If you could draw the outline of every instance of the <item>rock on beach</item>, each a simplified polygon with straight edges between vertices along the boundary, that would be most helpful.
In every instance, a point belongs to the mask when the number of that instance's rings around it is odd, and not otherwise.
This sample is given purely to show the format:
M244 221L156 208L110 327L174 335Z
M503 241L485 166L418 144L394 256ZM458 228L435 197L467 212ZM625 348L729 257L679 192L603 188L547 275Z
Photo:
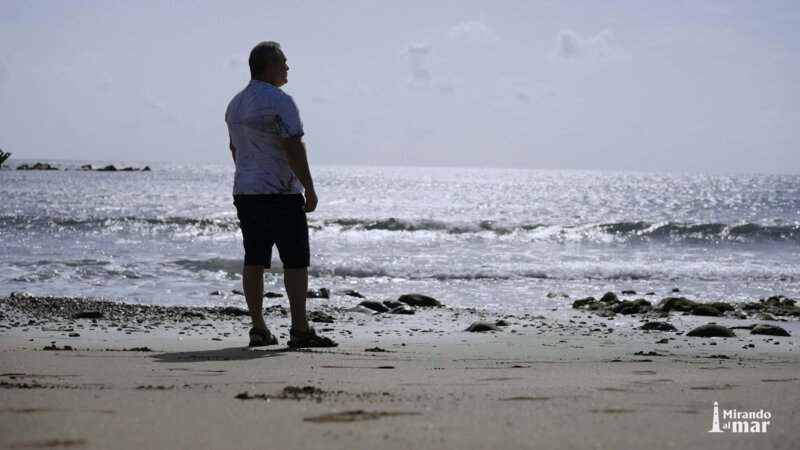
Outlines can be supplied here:
M729 328L712 323L698 327L692 330L686 334L686 336L695 337L736 337L735 333L731 330Z
M471 323L465 331L472 332L477 332L498 331L502 331L502 329L493 324L486 322L480 321Z
M405 303L411 306L426 307L439 307L443 306L440 302L433 298L424 295L418 294L404 294L406 295L401 295L398 299L399 302Z
M790 337L790 333L781 327L767 324L760 324L753 327L750 334L762 335L781 336Z

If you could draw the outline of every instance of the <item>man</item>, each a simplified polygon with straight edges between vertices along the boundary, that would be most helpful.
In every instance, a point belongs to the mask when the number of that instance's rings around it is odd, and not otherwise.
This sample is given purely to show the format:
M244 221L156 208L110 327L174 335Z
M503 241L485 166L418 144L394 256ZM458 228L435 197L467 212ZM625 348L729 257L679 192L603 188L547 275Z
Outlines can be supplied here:
M338 345L330 339L319 335L307 324L306 303L310 255L306 214L316 210L317 199L302 137L304 133L298 110L292 98L279 88L288 82L287 61L278 43L270 41L257 44L251 52L249 59L251 79L248 85L232 99L225 113L230 139L230 149L236 166L233 194L242 233L245 252L243 275L243 287L253 326L249 333L251 346L273 345L278 343L265 324L262 309L264 267L270 268L272 246L276 244L284 269L284 284L290 303L291 323L289 347L332 347Z

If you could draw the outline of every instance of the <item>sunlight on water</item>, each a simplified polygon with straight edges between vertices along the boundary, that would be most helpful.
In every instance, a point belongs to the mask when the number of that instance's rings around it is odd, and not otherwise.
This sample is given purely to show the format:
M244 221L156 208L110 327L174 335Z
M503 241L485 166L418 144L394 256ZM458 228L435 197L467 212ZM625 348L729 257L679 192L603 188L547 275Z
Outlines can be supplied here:
M699 301L742 300L777 294L800 296L800 176L669 174L517 170L354 167L315 166L314 170L320 198L319 210L310 215L313 286L358 290L381 301L414 290L438 297L452 305L543 308L570 302L546 294L559 291L575 297L628 288L665 294L676 286ZM152 172L106 173L73 171L41 172L0 171L0 193L5 200L0 213L0 296L19 289L37 294L91 296L158 304L217 304L243 301L230 291L240 288L241 237L231 196L233 166L155 165ZM276 256L267 289L281 290L280 263ZM84 162L59 162L60 167L79 168ZM336 296L332 301L353 302Z

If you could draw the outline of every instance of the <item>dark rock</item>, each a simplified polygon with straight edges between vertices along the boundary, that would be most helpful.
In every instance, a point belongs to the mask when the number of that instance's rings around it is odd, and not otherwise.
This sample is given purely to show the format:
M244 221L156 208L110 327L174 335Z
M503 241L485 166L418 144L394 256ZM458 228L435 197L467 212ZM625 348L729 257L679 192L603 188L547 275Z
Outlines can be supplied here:
M687 333L686 336L695 337L736 337L735 333L731 330L723 326L715 324L708 324L696 328Z
M315 310L308 314L308 320L312 322L323 323L334 323L333 317L319 310Z
M194 318L202 320L205 320L206 316L200 312L196 311L188 310L190 311L187 311L182 314L182 318Z
M109 165L102 168L96 170L98 171L104 172L109 171L117 171L118 169L113 165Z
M151 170L152 169L148 166L146 166L141 170L144 172L150 172Z
M68 335L70 337L80 337L80 334L78 333L73 332Z
M764 324L758 324L751 330L751 334L763 335L780 336L791 336L790 333L781 327L772 325Z
M795 304L795 300L789 299L783 296L774 296L767 299L761 299L756 303L747 303L742 306L742 309L750 313L758 312L770 314L777 316L800 316L800 309Z
M433 298L424 295L418 294L407 294L399 297L398 300L400 302L405 303L411 306L426 307L439 307L443 306L440 302Z
M674 311L688 312L699 306L699 304L686 298L682 297L669 297L661 300L659 304L661 310L665 312Z
M761 320L771 321L775 321L776 320L772 315L765 313L758 313L757 317Z
M244 296L245 295L243 291L241 290L234 289L233 291L232 289L232 293L238 295Z
M676 293L680 292L680 289L676 287L672 289L673 294L674 293Z
M572 307L576 309L581 308L596 302L596 299L593 297L585 297L587 298L579 299L574 301Z
M612 292L607 292L601 297L600 302L607 303L614 303L619 302L619 300L616 294Z
M654 292L649 292L644 295L649 296L653 296L657 294Z
M387 306L380 302L374 301L365 300L358 304L374 311L381 312L387 312L391 309L387 307Z
M620 294L627 295L636 295L636 291L632 290L624 290L620 292L622 293Z
M641 328L642 330L663 331L677 331L677 329L671 324L664 322L646 322Z
M721 312L714 307L708 304L704 304L696 307L691 310L690 314L698 316L711 316L718 317L722 315Z
M283 296L284 295L280 293L270 292L265 292L264 295L265 298L282 298Z
M397 307L390 310L389 313L392 314L402 314L411 315L415 314L415 310L412 308L406 305L402 305Z
M59 170L55 167L54 167L47 163L38 162L31 166L27 164L23 164L17 167L17 170Z
M360 305L357 305L353 307L345 310L345 311L349 312L366 314L368 315L372 315L377 314L377 312L373 310Z
M638 314L644 313L652 310L652 305L650 302L643 299L638 299L634 301L630 301L626 300L621 302L613 307L613 312L625 315Z
M82 311L73 315L73 318L78 319L95 319L102 318L103 316L102 312L98 311Z
M499 327L487 322L477 321L479 322L474 322L464 331L473 332L477 332L498 331L503 331Z
M221 291L217 290L218 291L214 291L208 294L211 296L222 296L225 294Z
M51 344L53 345L43 347L43 350L57 351L59 350L70 351L74 350L71 346L67 345L66 345L62 348L57 347L55 344Z
M81 170L89 170L89 171L93 170L93 166L90 164L86 164L81 166Z
M500 319L495 322L495 325L499 327L509 326L509 322L505 321L507 320Z
M724 313L728 311L734 311L735 309L733 306L728 303L724 302L714 302L710 304L710 305L718 310L719 312Z
M358 292L354 290L344 290L346 291L341 291L342 294L345 295L358 298L365 298L365 296Z
M326 299L330 298L330 293L328 289L326 288L321 288L317 290L308 290L307 297L308 298L319 298Z
M399 302L390 300L386 300L382 302L384 303L383 304L390 309L392 309L403 305L404 303Z
M656 344L665 344L669 343L669 339L668 338L664 338L657 341L656 340Z
M249 316L249 312L241 308L230 306L218 309L221 315L238 316Z
M545 296L548 298L569 298L569 295L565 293L562 293L550 292Z

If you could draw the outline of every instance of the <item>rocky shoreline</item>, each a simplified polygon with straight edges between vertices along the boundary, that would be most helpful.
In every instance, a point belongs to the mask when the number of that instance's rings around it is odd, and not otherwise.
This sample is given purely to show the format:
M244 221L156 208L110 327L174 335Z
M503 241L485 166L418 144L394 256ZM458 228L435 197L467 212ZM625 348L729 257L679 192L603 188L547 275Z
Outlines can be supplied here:
M581 321L587 332L604 334L612 331L602 322L618 316L627 316L642 323L635 328L647 332L653 331L668 332L693 337L735 337L734 329L746 330L753 334L780 336L790 336L789 332L777 325L760 323L724 326L711 322L693 328L680 330L670 323L670 319L677 316L695 316L699 319L717 317L739 321L795 322L800 318L800 311L795 300L779 295L754 302L702 304L683 297L666 297L655 305L645 299L621 300L614 292L607 292L598 300L592 296L572 302L572 309L588 312L597 318L595 323ZM200 321L240 324L249 322L249 315L246 309L233 306L206 307L192 306L162 306L115 302L101 299L45 296L35 296L22 292L14 292L8 297L0 298L0 328L12 329L36 326L70 326L89 319L93 326L105 326L138 329L154 329L165 326L196 324ZM438 310L441 316L468 317L475 319L468 327L449 330L474 332L503 331L511 322L524 328L542 326L543 316L505 314L499 315L470 308L448 308L433 298L418 294L403 294L395 301L387 300L382 302L363 300L349 308L325 305L321 305L309 311L309 321L320 324L331 324L344 320L353 321L353 314L364 319L372 317L379 322L390 315L414 315L419 310ZM264 313L267 318L289 318L289 308L283 304L265 306ZM330 294L326 288L309 292L309 298L328 298ZM360 299L364 296L353 291L337 292ZM277 298L283 295L267 292L265 298ZM623 296L636 295L629 290Z
M114 172L120 171L121 172L131 172L135 171L150 172L152 169L148 166L141 168L130 167L118 168L114 165L109 165L99 168L94 168L90 163L85 165L82 165L78 171ZM57 167L47 163L38 162L32 165L22 164L16 167L16 170L33 170L56 171L61 169ZM66 168L65 171L71 170L70 168Z

